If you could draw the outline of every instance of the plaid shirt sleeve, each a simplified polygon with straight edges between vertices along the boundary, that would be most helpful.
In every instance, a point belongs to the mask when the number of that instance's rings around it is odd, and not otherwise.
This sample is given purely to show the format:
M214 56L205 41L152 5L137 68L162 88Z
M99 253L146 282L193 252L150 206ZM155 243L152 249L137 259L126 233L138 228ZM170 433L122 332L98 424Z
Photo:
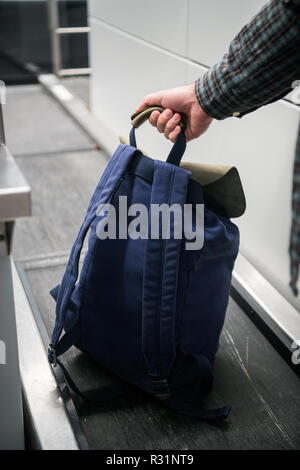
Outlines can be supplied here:
M220 120L232 116L240 117L264 105L282 98L291 90L293 81L300 79L300 0L270 0L248 24L244 26L231 43L228 51L223 58L195 82L196 95L200 105L209 116Z

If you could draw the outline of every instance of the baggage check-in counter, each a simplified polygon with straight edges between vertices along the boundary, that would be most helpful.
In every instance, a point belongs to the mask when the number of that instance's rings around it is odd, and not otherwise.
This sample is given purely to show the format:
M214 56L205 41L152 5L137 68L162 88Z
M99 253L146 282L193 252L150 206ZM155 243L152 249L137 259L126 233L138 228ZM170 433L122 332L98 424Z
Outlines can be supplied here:
M170 412L159 402L133 388L123 397L104 404L85 403L77 395L70 394L58 367L52 370L47 360L47 352L55 317L55 305L48 291L62 279L74 235L88 203L89 195L105 167L110 153L95 151L83 152L79 147L77 152L52 154L32 152L15 158L32 188L34 216L16 224L15 236L16 262L5 274L10 283L12 270L20 368L27 449L166 449L283 448L299 448L299 379L292 369L292 351L289 346L294 334L299 334L299 314L244 257L239 257L235 266L232 291L215 366L215 382L212 394L205 401L205 406L214 407L229 404L233 407L228 423L221 428ZM64 355L63 361L75 382L82 391L94 390L113 383L116 379L87 356L73 348ZM78 130L69 115L53 104L51 96L46 96L40 85L34 85L30 93L26 87L10 91L10 104L33 99L40 104L36 111L36 122L42 122L45 108L53 113L52 134L59 133L62 125L70 131L64 143L70 146L70 139ZM55 97L74 119L78 119L77 111L81 109L75 96L60 88L60 95ZM287 352L284 359L265 336L264 327L281 341ZM37 135L35 126L26 130L35 140L35 146L45 147L45 137L49 132L48 127ZM16 389L20 401L20 387L13 384L5 389L10 392L10 401ZM92 115L83 123L93 122L91 136L98 125ZM53 245L65 252L39 251ZM3 428L6 436L9 416ZM69 100L58 100L68 94ZM49 90L54 97L56 88ZM65 199L66 187L70 198ZM57 223L49 227L49 220ZM7 410L14 410L9 402ZM287 323L287 316L294 321ZM82 197L78 198L79 187ZM36 241L33 247L31 237Z
M167 411L162 404L132 387L124 396L106 403L94 404L85 402L71 391L71 398L62 377L54 369L62 395L68 406L74 401L75 409L70 415L77 416L76 437L80 448L115 450L128 449L244 449L290 449L299 447L299 379L296 374L300 367L292 362L292 354L296 360L299 353L290 347L294 339L300 337L300 318L297 311L241 253L235 264L232 282L232 290L215 365L215 381L212 393L203 406L212 407L230 404L233 408L227 423L221 428ZM57 83L55 77L39 76L39 82L60 104L63 109L75 119L99 147L107 151L88 155L73 155L73 159L59 155L59 171L56 175L56 192L50 190L54 187L48 175L40 173L40 182L32 179L33 191L38 192L48 183L49 197L41 201L35 200L39 208L41 226L48 226L47 219L54 220L60 213L58 207L64 197L66 184L70 198L61 208L76 230L88 203L78 199L78 187L85 198L94 187L118 143L117 136L110 149L108 136L99 122L75 94L66 89L67 83ZM18 270L29 302L43 338L45 349L49 343L55 317L55 305L48 291L62 279L69 253L69 249L59 259L59 253L29 260L18 263ZM72 347L63 357L64 363L79 389L83 392L102 388L118 380L83 353ZM60 235L60 229L66 234L68 227L57 221L56 240ZM38 168L37 158L45 165L45 157L36 157L28 164ZM138 144L144 145L142 134L137 133ZM31 174L30 168L24 163L23 169ZM72 184L68 183L68 176L72 172ZM49 159L46 168L51 169ZM71 246L75 234L69 240ZM41 92L36 89L37 99Z
M288 234L288 202L295 133L300 115L299 107L285 100L242 120L215 124L208 135L189 145L187 159L236 164L240 171L248 202L247 214L239 222L242 236L241 252L236 262L232 282L232 290L215 365L215 381L213 390L204 405L208 407L232 405L232 413L224 426L216 426L172 413L159 402L133 388L124 396L105 404L86 403L69 391L58 367L52 370L47 360L47 350L55 318L55 306L48 291L61 280L76 231L86 207L89 194L118 144L118 134L130 131L129 117L141 97L148 92L189 82L205 71L217 58L225 42L264 2L254 1L243 6L236 0L225 2L236 14L230 15L223 29L224 2L210 1L208 8L203 1L166 1L126 0L126 9L123 0L91 0L89 4L91 35L90 41L92 70L90 110L53 75L39 76L39 84L27 90L21 88L11 92L11 101L35 100L36 123L41 123L48 112L53 118L45 133L58 134L65 151L47 154L44 134L28 127L28 132L36 142L33 149L16 157L24 175L30 181L36 214L16 235L16 244L24 244L14 264L9 254L11 237L13 222L17 217L30 215L29 188L2 140L0 166L0 284L0 352L5 349L7 365L0 363L1 394L6 400L0 400L0 447L24 447L24 441L21 399L21 384L27 449L98 449L113 450L152 449L295 449L300 447L299 424L299 381L296 349L290 347L300 337L300 326L297 300L292 303L286 288L287 258L284 249ZM86 391L104 387L118 380L85 355L73 348L64 355L63 361L79 389ZM264 191L265 205L259 204L263 191L263 173L271 169L270 179L284 175L283 195L277 210L284 211L284 220L275 220L262 231L265 216L280 195ZM137 135L137 142L152 156L166 155L170 145L146 125ZM201 38L200 58L196 45L197 35L218 35L209 28L208 16L219 11L216 28L224 35L205 47ZM79 132L70 115L102 151L82 151L85 139L71 141ZM260 150L267 157L260 173L255 170L254 157L261 161ZM28 233L41 238L40 246L30 244ZM22 213L6 214L9 194L11 211L22 208ZM18 174L13 184L2 178ZM207 27L205 31L197 22L198 16ZM49 219L57 224L50 231ZM54 106L53 96L62 107ZM275 243L268 242L272 233ZM277 165L269 166L273 158Z

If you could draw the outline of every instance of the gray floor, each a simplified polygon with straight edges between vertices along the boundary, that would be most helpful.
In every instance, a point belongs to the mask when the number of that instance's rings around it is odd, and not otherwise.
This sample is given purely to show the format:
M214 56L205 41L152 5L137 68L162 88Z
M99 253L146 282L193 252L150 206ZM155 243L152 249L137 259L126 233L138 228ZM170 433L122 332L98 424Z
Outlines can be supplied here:
M33 214L32 218L18 221L15 233L13 252L16 258L26 259L44 255L63 252L69 250L71 242L75 239L79 226L83 218L90 198L100 176L107 163L107 157L98 151L72 151L64 153L57 153L29 156L17 156L16 160L32 189L32 196Z
M231 403L233 408L229 421L220 426L216 426L174 414L137 391L129 398L120 399L108 405L95 405L83 404L74 396L75 402L91 448L98 449L281 449L300 448L299 420L300 416L300 391L298 378L231 298L216 364L216 377L214 389L206 404L213 407ZM33 218L17 222L14 247L14 258L21 260L32 291L49 334L53 328L55 304L47 292L61 280L70 248L80 226L90 197L100 175L107 163L107 155L91 150L92 144L74 123L49 96L44 93L38 85L25 87L13 87L8 90L8 108L6 112L6 123L8 142L14 153L17 161L32 187L33 201ZM84 390L115 380L87 357L73 349L66 354L66 362L71 373L80 387ZM30 119L34 115L34 124L30 126Z
M48 255L61 254L68 250L78 228L78 222L83 216L89 200L98 179L107 163L107 157L100 152L93 151L93 144L87 136L49 95L40 85L8 86L7 93L7 103L4 110L6 141L21 170L26 177L32 189L33 216L29 219L19 220L16 226L14 239L13 254L16 259L47 258ZM88 78L66 79L75 94L80 90L82 95L88 96ZM51 210L46 206L51 200Z
M26 85L22 86L11 86L7 88L6 104L4 108L4 114L7 145L14 156L25 155L37 155L54 152L58 153L92 149L92 144L89 139L84 133L70 118L66 116L59 104L55 102L43 88L39 85Z

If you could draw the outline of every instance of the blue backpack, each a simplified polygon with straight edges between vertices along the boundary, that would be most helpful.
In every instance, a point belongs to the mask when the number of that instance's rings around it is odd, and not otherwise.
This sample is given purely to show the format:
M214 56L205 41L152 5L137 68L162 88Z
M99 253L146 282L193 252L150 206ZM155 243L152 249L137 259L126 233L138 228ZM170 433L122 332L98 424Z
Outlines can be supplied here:
M245 209L245 198L236 168L180 162L186 147L184 127L165 162L154 160L144 155L136 146L135 129L148 118L152 111L161 107L150 107L132 116L132 128L130 134L130 145L120 144L102 176L91 199L86 215L72 249L62 282L50 292L56 302L56 320L48 355L51 364L60 366L70 387L77 393L92 401L106 400L122 393L123 388L120 384L86 395L79 391L59 358L72 345L87 353L104 368L111 371L123 380L162 400L166 406L183 414L208 420L226 418L231 410L228 406L213 410L201 408L201 401L210 392L213 382L213 366L228 303L232 272L239 245L239 231L229 218L241 215ZM186 249L187 236L175 237L175 217L170 217L170 238L163 238L160 231L158 237L116 237L99 239L99 223L105 219L99 208L108 203L116 209L116 234L121 229L118 218L120 196L126 196L129 204L142 204L149 210L155 204L182 207L188 203L192 209L192 225L195 230L196 207L203 207L204 227L204 244L199 250ZM84 240L89 229L88 247L78 281L79 259ZM149 235L151 223L149 214Z

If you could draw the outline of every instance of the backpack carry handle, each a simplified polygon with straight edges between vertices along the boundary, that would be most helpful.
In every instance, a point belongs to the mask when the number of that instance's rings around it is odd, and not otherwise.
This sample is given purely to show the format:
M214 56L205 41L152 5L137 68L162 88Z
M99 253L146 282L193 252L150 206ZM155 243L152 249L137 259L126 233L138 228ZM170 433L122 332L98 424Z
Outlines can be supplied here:
M186 148L185 127L185 116L181 114L182 118L180 123L181 131L176 140L174 145L171 150L167 159L167 162L179 166L181 160ZM165 108L158 106L150 106L132 114L131 119L132 128L130 132L130 146L137 147L135 135L135 129L141 126L150 116L153 111L163 112Z
M131 121L132 125L136 128L139 128L150 116L154 111L159 111L160 113L164 111L166 109L161 106L147 106L141 110L134 113L131 117ZM181 120L179 124L182 129L185 129L186 125L186 121L185 116L180 113L178 114L181 114Z

